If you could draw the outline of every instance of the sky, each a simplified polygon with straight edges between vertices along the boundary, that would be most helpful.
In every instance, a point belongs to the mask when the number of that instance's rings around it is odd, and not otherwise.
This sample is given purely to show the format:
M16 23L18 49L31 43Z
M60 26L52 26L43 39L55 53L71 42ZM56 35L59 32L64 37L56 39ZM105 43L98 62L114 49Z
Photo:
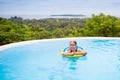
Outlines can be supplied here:
M61 14L82 14L87 15L103 13L105 14L114 15L120 16L120 0L0 0L0 15L44 15Z

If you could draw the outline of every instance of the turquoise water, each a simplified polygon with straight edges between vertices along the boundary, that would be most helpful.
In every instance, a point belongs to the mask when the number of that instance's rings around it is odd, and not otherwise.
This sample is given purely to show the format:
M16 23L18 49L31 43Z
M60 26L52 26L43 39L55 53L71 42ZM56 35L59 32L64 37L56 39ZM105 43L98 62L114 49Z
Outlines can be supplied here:
M88 53L86 56L78 58L69 58L63 57L59 54L61 50L69 45L69 41L72 39L51 40L45 41L40 41L33 43L12 47L8 49L1 51L0 52L0 80L120 80L120 40L118 39L77 39L79 38L75 39L78 43L78 45L83 47Z

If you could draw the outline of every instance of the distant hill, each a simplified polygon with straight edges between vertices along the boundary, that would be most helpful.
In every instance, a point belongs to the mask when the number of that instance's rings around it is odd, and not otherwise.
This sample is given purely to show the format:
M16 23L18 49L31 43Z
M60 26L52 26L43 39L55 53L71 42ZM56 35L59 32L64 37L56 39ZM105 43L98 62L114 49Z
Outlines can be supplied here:
M57 15L49 15L52 16L68 16L75 17L82 16L82 17L86 15L80 14L57 14L59 15L55 14Z

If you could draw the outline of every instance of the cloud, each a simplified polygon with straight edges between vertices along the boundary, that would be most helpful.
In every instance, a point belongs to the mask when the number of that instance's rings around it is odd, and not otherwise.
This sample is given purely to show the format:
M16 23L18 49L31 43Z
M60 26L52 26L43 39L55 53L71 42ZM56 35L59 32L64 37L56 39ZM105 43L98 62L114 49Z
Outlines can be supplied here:
M0 14L23 14L21 15L28 14L48 14L65 13L80 13L87 14L103 12L108 13L117 14L115 13L119 14L120 6L120 1L118 0L0 0L0 12L1 10Z

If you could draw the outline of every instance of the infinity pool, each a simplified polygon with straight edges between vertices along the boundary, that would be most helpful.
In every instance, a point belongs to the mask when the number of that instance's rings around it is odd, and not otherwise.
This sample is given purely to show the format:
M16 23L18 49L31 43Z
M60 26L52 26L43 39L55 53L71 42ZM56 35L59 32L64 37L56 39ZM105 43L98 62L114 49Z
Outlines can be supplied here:
M0 80L120 80L120 39L107 39L109 38L104 39L100 38L96 39L92 39L70 38L66 38L68 39L63 39L43 40L38 40L31 43L18 45L0 51ZM64 48L68 46L69 46L69 41L72 40L76 40L79 46L83 47L87 52L88 53L86 56L78 58L67 58L60 55L60 51Z

